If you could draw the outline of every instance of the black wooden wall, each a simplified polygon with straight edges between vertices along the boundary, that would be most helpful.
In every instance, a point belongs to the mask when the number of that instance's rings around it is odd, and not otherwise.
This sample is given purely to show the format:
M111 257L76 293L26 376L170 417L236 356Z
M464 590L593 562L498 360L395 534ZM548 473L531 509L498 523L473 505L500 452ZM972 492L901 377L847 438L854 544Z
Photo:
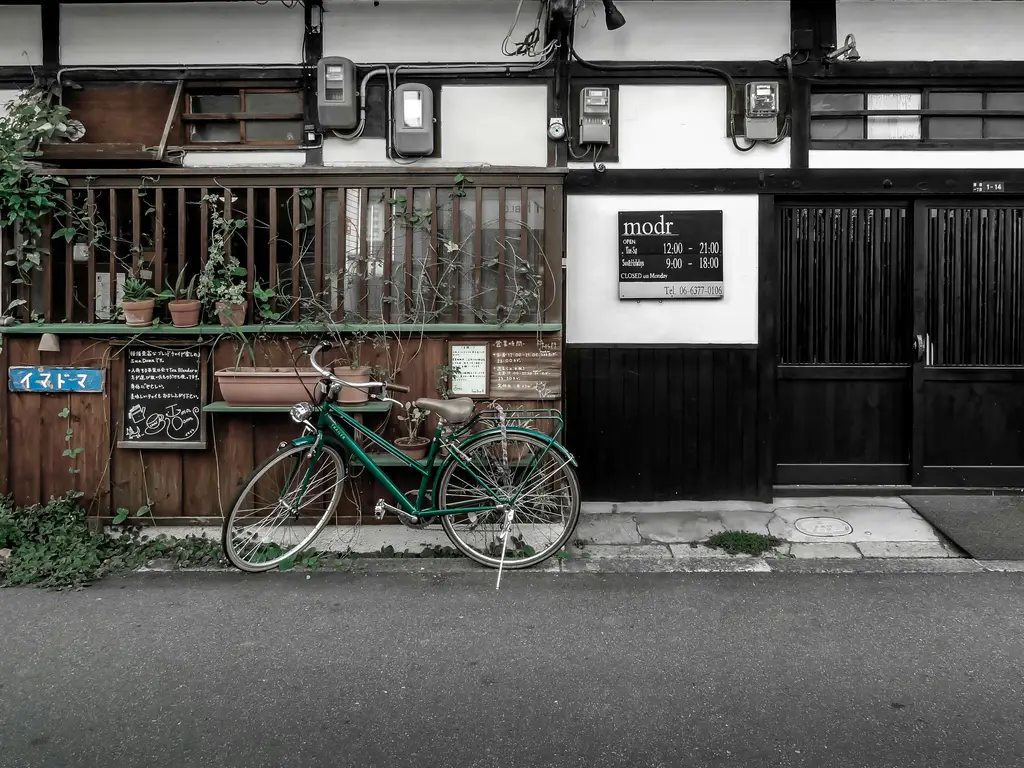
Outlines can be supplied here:
M760 499L758 481L759 451L757 347L600 347L567 345L564 351L566 398L566 443L578 458L583 498L588 501L629 501L741 499Z

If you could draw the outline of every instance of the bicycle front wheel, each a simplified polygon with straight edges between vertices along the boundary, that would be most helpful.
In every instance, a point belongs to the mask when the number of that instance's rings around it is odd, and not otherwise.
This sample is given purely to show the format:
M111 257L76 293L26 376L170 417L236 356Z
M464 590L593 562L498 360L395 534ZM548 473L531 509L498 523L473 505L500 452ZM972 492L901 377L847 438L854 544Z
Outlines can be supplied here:
M309 445L288 448L272 456L256 469L240 490L223 526L222 543L225 554L232 565L246 572L260 572L272 569L306 549L323 529L339 504L346 476L345 464L338 452L330 446L323 446L315 460Z
M487 485L483 485L454 459L443 469L439 482L439 509L452 511L442 517L443 528L455 546L467 556L483 565L497 568L501 562L503 514L498 510L458 512L460 508L495 506L498 496L509 498L519 494L514 503L511 534L505 548L504 569L520 569L535 565L554 555L569 539L577 525L581 503L578 479L572 466L563 454L538 437L519 433L509 433L503 449L501 434L497 433L480 439L461 449L468 459L467 464Z

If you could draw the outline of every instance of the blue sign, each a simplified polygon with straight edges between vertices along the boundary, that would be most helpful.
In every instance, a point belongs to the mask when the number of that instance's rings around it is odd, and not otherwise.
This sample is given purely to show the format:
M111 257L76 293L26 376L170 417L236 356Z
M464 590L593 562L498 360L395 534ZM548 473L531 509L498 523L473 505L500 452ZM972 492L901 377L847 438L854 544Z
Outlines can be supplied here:
M54 393L61 392L100 393L104 392L104 369L96 368L81 368L18 366L11 366L9 370L9 390L13 392Z

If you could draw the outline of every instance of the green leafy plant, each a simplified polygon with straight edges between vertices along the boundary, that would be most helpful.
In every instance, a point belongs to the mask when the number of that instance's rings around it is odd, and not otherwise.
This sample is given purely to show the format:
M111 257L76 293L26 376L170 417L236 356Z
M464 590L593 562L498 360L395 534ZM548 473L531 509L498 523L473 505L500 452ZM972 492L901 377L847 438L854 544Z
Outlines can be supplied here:
M227 244L236 232L245 225L245 219L226 218L223 214L223 197L211 194L204 197L203 201L210 209L211 234L207 252L207 259L200 274L197 296L209 310L214 310L217 303L240 304L244 303L246 286L245 279L247 272L233 254L229 255L227 251Z
M707 540L706 545L711 548L721 549L730 555L743 554L758 556L781 545L783 541L773 536L747 531L723 531L713 535Z
M126 301L141 301L157 296L149 284L135 277L130 277L125 280L123 288L123 299Z
M182 270L178 275L174 284L166 283L163 291L156 295L159 299L174 301L181 301L192 300L195 296L195 291L197 275L193 275L187 284L183 282L186 276L186 270Z
M253 290L253 295L256 301L257 309L260 317L266 321L275 321L281 319L282 313L275 310L275 306L278 295L275 289L269 287L263 288L261 281L257 280L254 285Z
M66 179L42 172L34 158L40 155L39 146L41 142L68 135L72 122L68 118L69 110L58 103L59 88L37 88L22 91L0 111L0 227L17 225L23 236L22 241L5 251L5 266L17 268L19 275L11 281L14 285L28 283L30 271L41 269L43 258L49 254L48 246L44 241L42 222L59 204L60 196L54 188L67 185ZM54 233L55 237L70 240L75 234L74 229L64 228ZM17 300L7 307L7 313L23 303Z

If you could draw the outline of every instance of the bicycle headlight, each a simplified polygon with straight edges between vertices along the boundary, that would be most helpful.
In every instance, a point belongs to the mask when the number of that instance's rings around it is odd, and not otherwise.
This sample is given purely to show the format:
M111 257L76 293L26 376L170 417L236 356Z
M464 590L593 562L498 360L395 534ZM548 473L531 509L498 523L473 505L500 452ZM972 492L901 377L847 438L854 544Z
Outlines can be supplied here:
M314 411L314 406L306 401L293 406L290 412L290 416L295 423L302 423L308 420Z

